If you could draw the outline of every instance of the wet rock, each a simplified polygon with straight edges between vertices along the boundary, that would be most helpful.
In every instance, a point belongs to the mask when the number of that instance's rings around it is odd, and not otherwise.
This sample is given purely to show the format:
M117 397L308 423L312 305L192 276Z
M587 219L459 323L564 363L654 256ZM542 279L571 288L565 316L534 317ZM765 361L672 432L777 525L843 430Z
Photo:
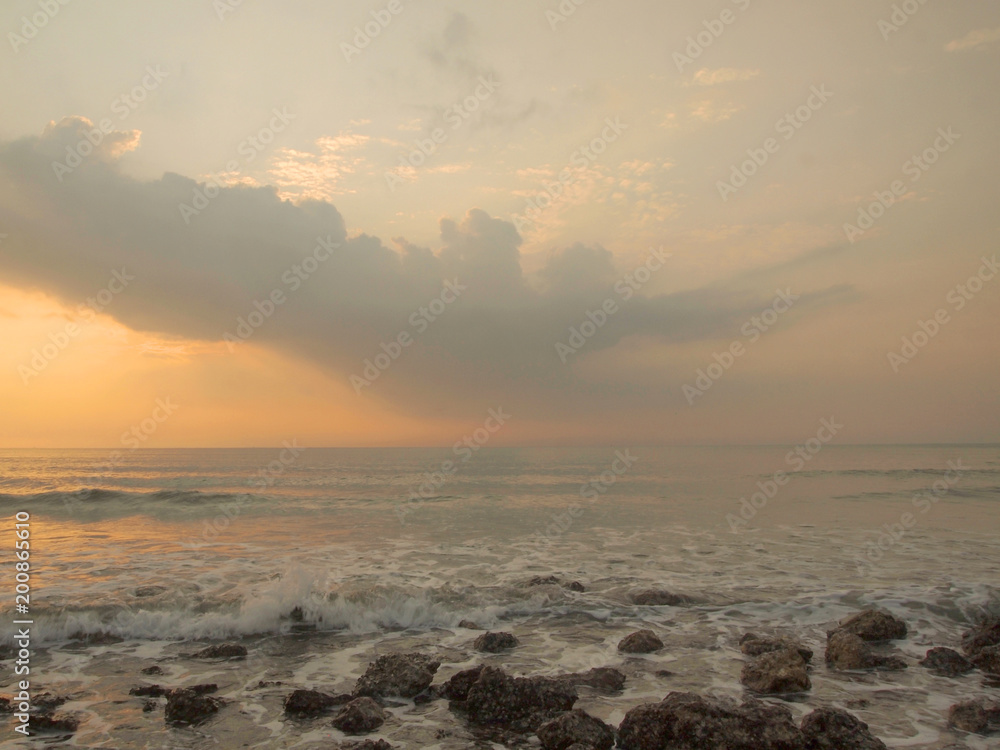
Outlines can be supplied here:
M1000 729L1000 703L985 698L981 698L952 705L949 710L948 724L963 731L975 733L985 733Z
M534 731L547 719L554 718L555 714L571 710L577 698L574 688L562 681L543 677L516 678L495 667L485 667L476 682L470 687L465 705L470 721L477 724L499 724L510 726L517 731Z
M159 585L149 585L137 588L134 592L135 597L140 598L147 598L157 596L168 591L167 587Z
M991 646L1000 645L1000 616L981 621L965 632L962 637L962 649L967 656L972 657L976 655L983 649Z
M585 586L581 582L577 581L573 581L565 585L567 589L575 592L582 593L586 591Z
M973 664L960 654L952 649L943 647L938 647L928 650L925 657L919 664L941 676L950 677L956 677L967 673L974 668Z
M335 746L340 750L394 750L394 746L382 739L377 740L365 740L361 742L342 743Z
M797 650L788 649L784 651L772 651L757 657L743 666L740 678L741 683L752 691L763 694L781 694L803 692L811 689L811 683L808 675L805 661Z
M1000 645L986 647L980 650L977 655L973 657L972 662L977 668L985 672L993 674L1000 674Z
M148 699L143 703L142 712L147 713L154 711L158 706L158 702L154 699Z
M619 652L631 654L643 654L652 653L664 647L663 641L651 630L647 629L643 629L630 634L620 641L617 648Z
M85 633L81 631L77 632L69 636L69 640L79 642L83 644L100 646L101 645L112 645L122 643L124 639L114 634L105 632L91 633Z
M0 713L13 713L15 709L10 697L4 696L0 696Z
M286 696L283 705L285 713L292 716L307 717L321 715L336 706L344 705L352 700L352 696L346 695L340 695L336 696L313 690L298 689Z
M826 663L833 668L841 670L851 670L874 669L894 670L905 669L907 664L900 658L893 656L882 656L874 652L859 636L843 631L835 631L828 639L825 656Z
M413 698L414 704L419 706L428 704L442 697L438 691L433 685L426 690Z
M495 653L514 648L519 645L518 639L512 634L504 632L487 632L480 636L474 641L473 646L477 651Z
M779 637L760 636L753 633L747 633L740 640L741 653L754 657L776 651L782 651L793 649L797 651L807 664L812 660L813 652L794 639Z
M619 747L625 750L702 750L718 748L729 750L804 750L804 742L800 729L793 723L791 711L783 706L770 705L749 697L741 706L729 700L704 698L696 694L672 692L659 704L645 704L632 709L626 715L619 728Z
M147 667L140 670L141 673L145 675L161 675L165 673L162 668L156 665L152 665L154 666Z
M463 701L467 700L469 691L472 686L479 678L484 667L478 666L473 668L461 671L452 676L440 689L441 694L447 699L455 701Z
M586 686L605 693L616 693L621 691L626 681L626 675L618 670L610 667L596 667L584 673L574 673L562 675L555 678L572 686Z
M187 725L194 725L205 721L217 712L222 704L219 699L205 696L188 689L181 688L170 691L167 697L167 702L165 710L165 719L167 723Z
M265 688L281 686L284 684L282 681L268 680L259 680L256 685L249 689L265 689Z
M412 698L429 687L441 662L423 654L390 654L378 657L374 663L370 664L364 675L359 679L353 692L355 696Z
M525 585L525 587L533 587L545 585L561 585L560 579L554 575L544 577L540 576L536 576L529 580Z
M348 734L361 734L373 731L383 725L385 721L385 713L381 706L374 700L368 697L361 697L354 700L344 706L331 722L332 726Z
M300 623L304 621L304 612L301 606L295 606L289 613L289 619L293 622Z
M600 720L591 716L582 710L573 710L543 724L535 731L545 750L564 750L576 744L595 750L610 750L615 742L615 733L613 729Z
M841 621L833 632L840 631L853 634L868 642L903 639L907 637L907 626L903 621L886 612L880 610L870 609L856 614Z
M248 651L244 645L233 643L224 643L209 646L192 654L192 658L215 659L241 659L246 658Z
M870 733L868 725L844 710L830 707L824 707L814 711L803 718L800 727L805 739L805 750L887 750L886 745Z
M483 628L476 623L467 619L463 619L458 623L458 627L467 629L476 630L482 630Z
M170 690L157 684L152 685L132 687L129 691L129 695L140 697L150 697L154 698L167 695L170 691Z
M206 683L204 684L200 684L189 686L185 689L189 690L194 693L200 695L217 692L218 687L216 683Z
M663 590L658 590L648 589L632 593L630 596L631 603L641 606L681 606L692 603L692 599L686 596Z
M73 716L61 714L58 715L45 712L46 713L30 714L28 723L30 732L42 732L75 733L79 727L79 720Z
M50 712L69 701L69 697L45 691L33 696L32 701L32 705L44 712Z

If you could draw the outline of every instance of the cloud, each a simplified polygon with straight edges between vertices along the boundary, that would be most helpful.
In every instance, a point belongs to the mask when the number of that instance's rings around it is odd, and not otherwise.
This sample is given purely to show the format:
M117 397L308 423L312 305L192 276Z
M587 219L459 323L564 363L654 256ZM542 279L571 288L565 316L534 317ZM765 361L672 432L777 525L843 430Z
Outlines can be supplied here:
M409 317L439 295L446 281L456 281L468 289L366 393L417 414L464 415L490 405L515 403L539 416L581 416L596 408L594 389L601 390L600 410L662 397L671 367L645 387L588 383L572 365L635 337L646 337L665 345L696 341L728 340L750 316L766 306L774 292L773 280L739 281L667 294L639 293L602 327L569 367L561 363L554 346L606 298L616 296L613 286L627 269L617 268L612 254L601 246L581 244L553 251L536 278L528 278L522 268L521 237L512 224L472 208L461 220L441 219L438 251L396 237L391 248L371 235L348 236L341 213L327 201L283 201L274 187L222 186L187 223L178 209L206 187L175 173L148 182L129 178L103 159L86 163L60 183L51 169L52 155L88 127L82 118L34 137L0 145L0 222L11 236L0 247L0 268L10 284L46 290L74 306L104 288L113 270L125 269L135 278L105 311L131 329L159 337L217 344L278 288L288 299L256 332L251 342L312 363L345 382L403 330L414 334ZM285 272L308 257L320 239L341 245L295 292L288 287ZM789 320L836 301L843 290L803 291ZM646 171L644 163L628 163L634 174Z
M974 48L995 42L1000 40L1000 27L993 29L980 29L969 32L966 36L951 42L945 46L945 50L951 52Z
M712 86L726 83L747 81L757 77L760 73L760 69L746 69L723 68L715 70L703 69L697 71L693 77L693 83L697 85L706 86Z

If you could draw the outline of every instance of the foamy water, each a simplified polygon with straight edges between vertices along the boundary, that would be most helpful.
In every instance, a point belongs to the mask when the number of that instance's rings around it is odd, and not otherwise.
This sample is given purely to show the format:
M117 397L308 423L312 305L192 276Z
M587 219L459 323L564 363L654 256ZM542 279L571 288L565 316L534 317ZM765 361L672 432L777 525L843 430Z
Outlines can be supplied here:
M283 463L280 449L233 451L137 451L109 471L105 452L8 452L0 455L0 502L8 529L20 509L32 514L33 683L73 695L63 710L79 712L85 723L69 744L90 747L324 746L341 735L321 721L304 724L284 720L280 700L296 686L347 692L377 653L419 649L441 656L439 679L480 662L497 663L518 674L553 674L614 665L630 677L621 696L582 693L579 706L616 725L629 708L679 689L741 696L739 637L749 630L794 633L815 650L810 693L790 704L796 715L830 703L850 708L893 748L988 747L989 741L945 729L946 708L957 700L1000 693L978 671L957 679L937 678L915 663L934 645L955 646L970 617L986 608L998 609L1000 450L998 446L827 447L803 461L788 457L789 448L483 449L439 482L449 450L307 450ZM821 663L826 628L867 605L883 606L909 623L910 637L896 645L911 665L902 673L837 674ZM153 681L172 686L213 680L230 703L217 719L198 729L167 729L161 711L145 713L127 688ZM402 700L381 735L400 747L468 747L470 734L442 700L422 707ZM477 632L458 627L462 619L517 634L521 647L488 658L470 649ZM243 639L251 654L245 661L209 665L185 657L209 639ZM616 642L640 626L655 629L667 646L651 656L624 658ZM684 607L636 607L628 594L650 586L687 594L694 602ZM534 575L583 583L583 593L557 585L526 586ZM10 609L0 623L2 641L13 641ZM168 674L150 680L138 671L156 662ZM259 680L281 680L283 686L256 689ZM102 635L106 640L88 645L81 637ZM777 471L788 481L772 486ZM288 616L299 607L302 623Z

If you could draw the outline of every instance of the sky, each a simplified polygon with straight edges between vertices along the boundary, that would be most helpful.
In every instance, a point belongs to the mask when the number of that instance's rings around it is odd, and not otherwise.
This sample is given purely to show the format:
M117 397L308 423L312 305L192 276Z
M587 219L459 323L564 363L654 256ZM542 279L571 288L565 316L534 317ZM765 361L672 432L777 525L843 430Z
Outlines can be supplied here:
M795 444L813 436L821 419L837 419L844 443L1000 442L1000 280L996 175L1000 166L1000 9L995 2L726 0L680 3L592 0L487 3L210 0L140 3L119 0L10 0L0 11L0 341L0 448L270 446L292 438L311 446L450 445L478 429L494 445Z

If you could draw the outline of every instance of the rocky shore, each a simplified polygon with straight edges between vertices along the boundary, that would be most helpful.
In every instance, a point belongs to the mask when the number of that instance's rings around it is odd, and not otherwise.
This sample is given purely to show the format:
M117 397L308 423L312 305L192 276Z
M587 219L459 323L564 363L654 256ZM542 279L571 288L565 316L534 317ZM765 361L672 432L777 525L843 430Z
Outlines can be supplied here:
M893 644L907 638L907 624L884 610L866 609L839 622L827 632L823 665L816 665L813 652L794 637L747 632L737 645L745 660L739 679L746 691L742 701L684 691L670 692L659 701L630 706L616 728L575 706L583 690L590 696L619 696L627 684L627 674L609 666L554 676L518 676L495 664L484 663L452 673L446 680L437 679L445 657L423 653L388 653L373 659L349 693L328 693L311 686L288 686L283 701L284 722L322 723L356 739L337 746L361 750L387 750L395 746L381 738L364 738L399 722L390 709L445 700L452 719L465 727L477 743L518 747L540 741L543 750L695 750L721 748L729 750L874 750L887 747L858 717L839 705L815 705L797 722L786 701L808 704L814 670L841 672L889 672L916 667L946 678L957 678L979 669L995 681L1000 672L1000 618L982 619L961 636L961 651L935 645L918 664L896 652ZM155 663L141 670L146 680L128 691L146 713L162 710L167 726L200 728L210 733L210 720L231 710L231 701L216 696L215 683L170 687L150 681L163 670ZM941 727L987 736L1000 732L1000 703L984 695L953 704L941 717ZM70 712L59 712L68 697L44 693L33 700L30 725L35 733L73 734L80 720ZM641 629L622 638L617 649L624 656L658 653L666 646L653 629ZM491 660L520 646L512 633L483 631L469 646ZM240 643L215 643L188 654L186 658L223 663L248 659L248 649ZM634 598L654 606L682 601L668 592L641 591ZM11 697L0 697L0 713L18 711ZM261 684L257 687L276 687L282 683Z

